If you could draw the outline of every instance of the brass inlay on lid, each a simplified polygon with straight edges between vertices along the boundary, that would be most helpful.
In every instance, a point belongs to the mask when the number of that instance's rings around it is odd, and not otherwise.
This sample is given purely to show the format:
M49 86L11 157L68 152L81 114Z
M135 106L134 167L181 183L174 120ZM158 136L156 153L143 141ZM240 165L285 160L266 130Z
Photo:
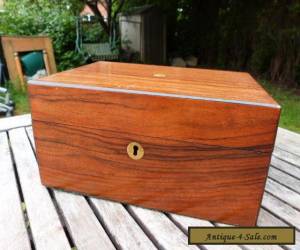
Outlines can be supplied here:
M166 77L166 75L162 73L155 73L154 72L153 77L164 78Z

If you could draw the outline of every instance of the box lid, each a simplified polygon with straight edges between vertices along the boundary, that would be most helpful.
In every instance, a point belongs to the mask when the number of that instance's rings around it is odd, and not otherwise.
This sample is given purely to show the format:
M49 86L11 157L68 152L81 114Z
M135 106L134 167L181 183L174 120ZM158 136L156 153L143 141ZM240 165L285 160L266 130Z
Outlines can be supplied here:
M55 74L36 80L29 81L30 84L44 85L58 87L66 87L129 93L166 96L180 98L187 98L214 101L218 101L271 107L276 108L281 108L273 99L248 73L205 69L187 68L122 63L112 62L97 62L88 65Z

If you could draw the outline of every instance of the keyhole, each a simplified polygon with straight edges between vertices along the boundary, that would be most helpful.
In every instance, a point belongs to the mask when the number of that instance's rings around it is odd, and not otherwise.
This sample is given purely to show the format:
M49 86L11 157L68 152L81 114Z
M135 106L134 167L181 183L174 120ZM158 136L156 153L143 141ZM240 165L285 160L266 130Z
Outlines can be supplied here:
M138 152L139 149L137 145L134 145L133 148L133 155L136 156L137 156Z
M135 142L132 142L128 144L127 149L127 153L130 158L134 160L139 160L143 158L144 154L144 150L143 148L139 143Z

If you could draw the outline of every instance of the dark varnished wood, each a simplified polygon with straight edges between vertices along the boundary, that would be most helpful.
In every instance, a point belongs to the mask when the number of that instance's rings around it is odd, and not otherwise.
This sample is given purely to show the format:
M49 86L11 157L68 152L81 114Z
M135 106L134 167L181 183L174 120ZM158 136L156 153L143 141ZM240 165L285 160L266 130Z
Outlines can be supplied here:
M114 92L73 88L41 86L35 84L29 86L35 139L42 182L46 185L128 203L221 222L244 225L255 225L260 205L275 137L280 109L276 107L270 107L223 102L161 96ZM133 160L127 156L127 145L134 141L140 143L146 152L141 160Z

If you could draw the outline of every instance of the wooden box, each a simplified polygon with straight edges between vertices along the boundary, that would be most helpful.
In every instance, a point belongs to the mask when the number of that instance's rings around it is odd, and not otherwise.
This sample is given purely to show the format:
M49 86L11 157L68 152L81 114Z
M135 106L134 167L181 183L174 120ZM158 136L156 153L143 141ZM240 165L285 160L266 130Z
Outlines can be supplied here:
M247 226L255 225L262 198L280 115L280 107L249 74L237 72L206 70L119 63L99 62L89 65L52 75L39 80L29 81L29 87L34 133L42 183L47 186L80 192L103 198L155 209L216 221Z

